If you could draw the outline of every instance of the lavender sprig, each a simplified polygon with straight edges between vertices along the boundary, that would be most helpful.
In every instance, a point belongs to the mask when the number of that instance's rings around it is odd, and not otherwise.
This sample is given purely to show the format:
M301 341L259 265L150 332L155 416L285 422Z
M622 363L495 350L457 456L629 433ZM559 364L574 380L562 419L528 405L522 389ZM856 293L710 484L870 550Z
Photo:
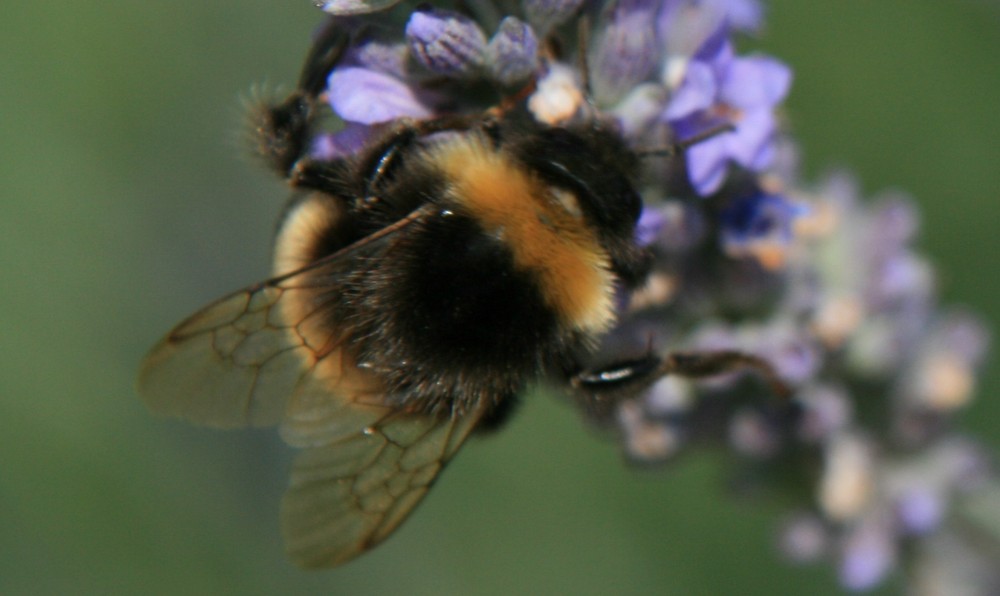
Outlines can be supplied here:
M636 238L656 257L647 287L623 299L621 321L601 347L602 354L640 353L651 345L660 352L735 349L767 359L794 390L793 404L777 404L762 385L735 373L698 382L667 377L639 396L587 415L598 425L615 430L629 459L651 466L708 444L726 448L736 466L758 471L780 466L781 474L761 474L761 481L799 501L779 528L779 550L794 562L828 561L845 589L867 590L904 570L914 592L947 593L959 587L987 595L1000 586L995 549L1000 550L1000 528L990 524L1000 507L1000 482L983 447L953 427L953 416L969 405L990 338L974 315L938 304L933 266L911 246L921 224L912 200L898 193L862 200L850 175L834 172L815 184L800 183L794 142L782 133L780 107L791 88L792 69L769 55L739 55L734 35L761 29L764 10L755 0L615 0L604 3L563 0L524 0L519 11L491 24L444 7L411 11L405 29L387 15L384 39L360 39L330 76L327 97L342 126L317 140L314 152L319 159L349 155L363 145L373 129L399 118L423 119L446 113L482 113L513 87L535 82L526 106L538 121L556 125L588 119L613 120L632 148L656 147L687 139L724 122L734 129L689 148L679 170L664 168L665 160L648 160L642 191L645 205ZM579 16L590 18L589 45L580 57ZM512 4L499 3L482 13L503 14ZM370 2L366 13L396 4Z

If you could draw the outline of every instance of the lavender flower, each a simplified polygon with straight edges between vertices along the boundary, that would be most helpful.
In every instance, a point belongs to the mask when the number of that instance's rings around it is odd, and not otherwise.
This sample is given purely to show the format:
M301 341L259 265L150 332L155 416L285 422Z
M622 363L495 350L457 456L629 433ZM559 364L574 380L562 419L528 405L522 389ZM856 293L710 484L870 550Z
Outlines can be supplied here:
M456 12L434 9L413 11L406 28L406 37L412 54L424 67L438 74L453 77L460 77L472 74L484 65L487 42L485 34L473 20Z
M795 221L803 212L803 208L793 204L783 197L758 192L750 196L736 198L721 214L721 242L726 253L735 258L749 257L755 259L768 269L777 269L783 266L789 248L793 240L793 228Z
M954 428L953 417L971 402L990 338L980 322L968 313L939 307L933 267L913 246L922 222L910 198L895 191L864 201L850 175L833 173L813 185L801 182L794 141L783 137L777 112L791 85L791 69L772 57L738 55L732 35L761 28L764 10L756 0L615 0L602 7L575 0L523 0L522 10L487 23L453 11L425 7L412 12L404 29L386 18L385 39L359 39L330 76L327 97L340 123L315 141L313 155L325 160L354 154L380 127L400 118L429 119L444 114L479 114L523 91L528 114L551 126L599 120L616 124L628 146L655 149L728 123L733 129L691 146L682 161L647 159L641 189L645 206L637 227L637 241L655 256L647 286L620 300L621 320L597 356L650 349L658 351L739 350L768 360L795 396L783 403L751 375L735 373L695 381L667 376L644 392L585 415L617 435L629 460L652 466L707 444L719 446L761 478L796 503L779 532L779 549L796 562L824 561L835 568L842 586L857 591L873 588L905 567L913 584L943 592L966 579L984 594L1000 585L994 562L963 537L955 518L984 494L1000 500L1000 484L981 447ZM585 11L594 18L587 55L581 57L570 18ZM353 4L328 2L332 12L350 10ZM963 521L986 527L985 513Z
M773 156L772 142L775 131L774 106L785 98L791 82L791 71L781 63L769 57L759 56L744 58L735 57L728 35L728 28L724 23L706 40L687 65L683 81L675 91L663 115L682 138L692 137L703 131L725 123L733 125L735 130L696 145L687 152L692 185L703 195L712 194L724 181L728 162L733 161L750 170L760 172L769 165Z
M493 78L501 84L510 86L527 81L538 69L538 41L531 26L514 17L507 17L501 22L497 32L489 42L487 50L488 61Z
M655 29L655 18L659 3L655 0L617 0L610 11L606 26L602 30L591 59L593 90L596 100L611 103L620 98L634 86L647 78L656 66L656 52L658 44Z

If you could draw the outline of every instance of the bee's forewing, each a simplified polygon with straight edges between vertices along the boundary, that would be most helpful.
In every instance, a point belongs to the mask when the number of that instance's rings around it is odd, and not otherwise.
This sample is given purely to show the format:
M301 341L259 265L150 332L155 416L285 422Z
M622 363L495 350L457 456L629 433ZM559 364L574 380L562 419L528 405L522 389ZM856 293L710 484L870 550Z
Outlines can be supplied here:
M195 423L225 428L277 424L284 417L287 403L296 385L308 371L307 361L302 355L303 345L277 317L276 305L284 293L282 287L261 285L228 296L208 306L182 323L156 345L143 362L138 381L138 391L150 409L161 414L181 417Z
M153 348L142 363L137 388L151 410L158 413L180 417L195 423L219 427L233 427L270 425L282 422L291 403L303 407L320 406L339 396L330 394L357 393L359 383L373 389L374 381L361 373L339 346L350 331L350 322L334 322L327 303L339 293L347 276L366 274L359 267L375 268L383 258L389 258L397 240L422 212L416 212L402 221L301 269L249 287L214 302L182 322ZM320 394L315 391L317 383L326 388ZM296 398L296 392L305 390L307 395Z

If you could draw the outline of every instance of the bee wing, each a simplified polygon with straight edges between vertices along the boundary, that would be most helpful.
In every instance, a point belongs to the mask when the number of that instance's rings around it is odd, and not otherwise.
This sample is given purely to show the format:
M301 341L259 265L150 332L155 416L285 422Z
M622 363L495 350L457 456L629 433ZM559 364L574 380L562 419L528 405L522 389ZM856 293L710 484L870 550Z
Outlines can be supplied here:
M290 557L303 567L328 567L347 561L385 539L408 515L480 419L482 411L459 412L446 419L404 412L367 371L360 369L341 345L344 336L336 336L316 321L323 318L323 297L337 291L346 276L359 274L359 262L373 268L383 258L390 258L396 233L427 213L419 209L400 222L305 268L237 292L214 303L183 322L155 346L142 365L138 386L147 404L155 412L182 417L196 423L220 427L280 424L281 435L289 444L304 449L296 458L282 509L283 529Z
M328 296L338 292L346 275L356 275L361 264L373 267L392 250L394 235L426 214L420 209L391 226L299 270L250 287L216 301L182 322L155 346L142 363L137 388L150 410L162 414L184 418L194 423L224 428L273 425L291 416L307 427L308 410L323 410L326 421L339 406L341 425L360 429L382 415L376 382L358 370L338 346L343 337L333 337L317 323L323 314L323 303L316 299L318 287ZM346 401L356 399L356 420L352 420ZM332 391L338 393L338 399L331 398Z
M155 346L143 362L138 381L138 390L148 407L156 413L184 418L195 423L225 428L276 424L284 416L288 399L297 383L307 372L304 359L298 354L305 347L295 339L287 324L278 318L276 306L285 292L278 284L262 284L230 295L208 306L179 325Z
M339 264L337 260L314 265L288 276L259 284L220 299L181 323L153 348L142 364L137 388L149 408L157 413L184 418L194 423L224 428L272 425L284 421L294 403L299 409L330 400L330 389L339 383L332 363L343 356L335 348L336 338L319 338L306 332L312 313L299 313L296 320L289 320L290 306L301 302L315 271L322 271L324 280L335 288ZM321 384L316 377L321 370L328 371ZM319 384L326 386L321 400L317 394Z
M295 459L289 488L282 503L282 522L287 551L295 563L306 568L330 567L346 562L384 540L408 515L426 493L437 476L478 422L482 411L469 412L443 420L395 411L358 433L327 444L306 449Z

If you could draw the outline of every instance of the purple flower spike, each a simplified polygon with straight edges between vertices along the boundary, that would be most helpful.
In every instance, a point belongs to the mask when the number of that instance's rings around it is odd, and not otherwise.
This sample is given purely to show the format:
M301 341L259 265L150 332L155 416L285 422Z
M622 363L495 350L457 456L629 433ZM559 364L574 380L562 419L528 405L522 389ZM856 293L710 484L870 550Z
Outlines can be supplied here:
M514 85L529 78L538 69L538 45L536 36L530 25L514 17L507 17L501 22L497 32L490 41L487 50L491 73L494 79L504 85Z
M420 101L415 90L404 82L388 74L357 67L336 68L329 77L329 101L335 113L344 120L362 124L373 124L392 120L403 117L426 118L432 116L432 111Z
M657 40L655 26L655 17L659 4L652 0L619 0L612 10L592 57L592 79L594 96L601 102L613 103L650 75L657 63Z
M462 77L475 72L484 64L487 45L486 36L475 21L456 12L434 9L413 11L404 31L412 54L424 67L439 74L451 77Z
M704 42L688 64L683 80L674 93L664 113L664 118L669 121L679 139L689 138L720 124L729 123L736 127L733 132L721 134L692 146L687 152L689 176L692 184L701 195L708 195L717 190L724 180L729 161L733 161L752 171L761 171L768 166L774 154L773 141L775 130L774 108L787 96L792 77L790 69L782 63L766 56L734 57L727 28L724 24Z

